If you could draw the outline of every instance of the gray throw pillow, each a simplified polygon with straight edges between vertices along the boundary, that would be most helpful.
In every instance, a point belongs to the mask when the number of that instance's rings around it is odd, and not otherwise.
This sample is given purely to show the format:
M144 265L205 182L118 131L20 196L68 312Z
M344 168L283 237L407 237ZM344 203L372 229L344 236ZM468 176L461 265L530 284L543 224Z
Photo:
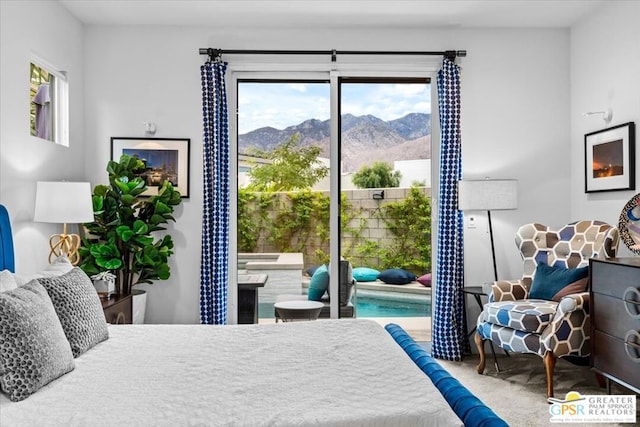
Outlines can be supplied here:
M99 297L89 277L81 269L77 267L62 276L37 279L45 288L49 294L74 356L77 357L91 348L109 337L107 324Z
M23 400L53 380L74 369L75 363L70 347L47 291L37 281L33 280L23 286L0 294L0 386L13 402Z

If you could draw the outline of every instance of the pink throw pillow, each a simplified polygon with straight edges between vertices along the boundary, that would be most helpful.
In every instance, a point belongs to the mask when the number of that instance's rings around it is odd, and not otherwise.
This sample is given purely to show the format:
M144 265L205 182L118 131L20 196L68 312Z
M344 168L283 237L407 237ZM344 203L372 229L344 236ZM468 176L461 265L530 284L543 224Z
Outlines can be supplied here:
M427 287L431 287L432 278L431 277L431 273L427 273L417 278L416 280L424 286Z

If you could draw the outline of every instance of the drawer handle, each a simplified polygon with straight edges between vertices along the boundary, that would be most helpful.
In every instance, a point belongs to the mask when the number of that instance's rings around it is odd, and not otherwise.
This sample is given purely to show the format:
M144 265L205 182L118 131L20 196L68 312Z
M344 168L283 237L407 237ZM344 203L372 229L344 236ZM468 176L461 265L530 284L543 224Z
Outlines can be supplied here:
M636 363L640 363L640 333L634 330L629 330L625 336L625 351L627 355L632 361ZM632 337L635 337L635 341L636 342L632 341ZM633 351L636 354L632 354Z
M117 316L115 324L125 324L125 322L126 318L124 313L123 312L119 312Z
M635 319L640 319L640 290L633 287L629 287L624 291L623 295L624 307L629 316ZM635 309L632 312L632 307Z

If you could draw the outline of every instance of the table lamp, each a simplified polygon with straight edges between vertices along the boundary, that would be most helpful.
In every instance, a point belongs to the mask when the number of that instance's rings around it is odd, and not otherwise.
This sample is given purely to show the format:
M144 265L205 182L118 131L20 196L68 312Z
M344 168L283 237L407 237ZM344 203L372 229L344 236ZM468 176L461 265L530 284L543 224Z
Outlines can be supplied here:
M80 235L67 233L67 224L72 223L78 224L94 221L90 182L69 182L65 181L55 182L45 182L37 181L34 221L48 223L63 223L63 234L53 234L49 240L51 250L48 259L49 263L61 255L65 255L73 265L77 265L80 261L78 250L80 243Z
M458 181L458 209L462 211L477 210L486 210L487 214L489 229L495 282L498 278L491 216L491 210L508 210L517 208L517 181L512 179L495 180L491 179L486 179L482 180L462 180Z

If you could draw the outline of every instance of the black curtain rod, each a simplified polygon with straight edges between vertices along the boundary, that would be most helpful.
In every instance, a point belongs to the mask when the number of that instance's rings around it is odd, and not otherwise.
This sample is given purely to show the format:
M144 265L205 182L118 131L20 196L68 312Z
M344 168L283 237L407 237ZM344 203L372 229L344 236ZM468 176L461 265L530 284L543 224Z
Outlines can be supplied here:
M443 56L452 61L457 57L466 57L466 50L427 51L351 51L347 50L343 51L331 50L249 50L227 49L199 48L199 55L208 55L211 60L219 59L223 54L256 54L279 55L330 55L333 63L338 55L407 55L430 56Z

